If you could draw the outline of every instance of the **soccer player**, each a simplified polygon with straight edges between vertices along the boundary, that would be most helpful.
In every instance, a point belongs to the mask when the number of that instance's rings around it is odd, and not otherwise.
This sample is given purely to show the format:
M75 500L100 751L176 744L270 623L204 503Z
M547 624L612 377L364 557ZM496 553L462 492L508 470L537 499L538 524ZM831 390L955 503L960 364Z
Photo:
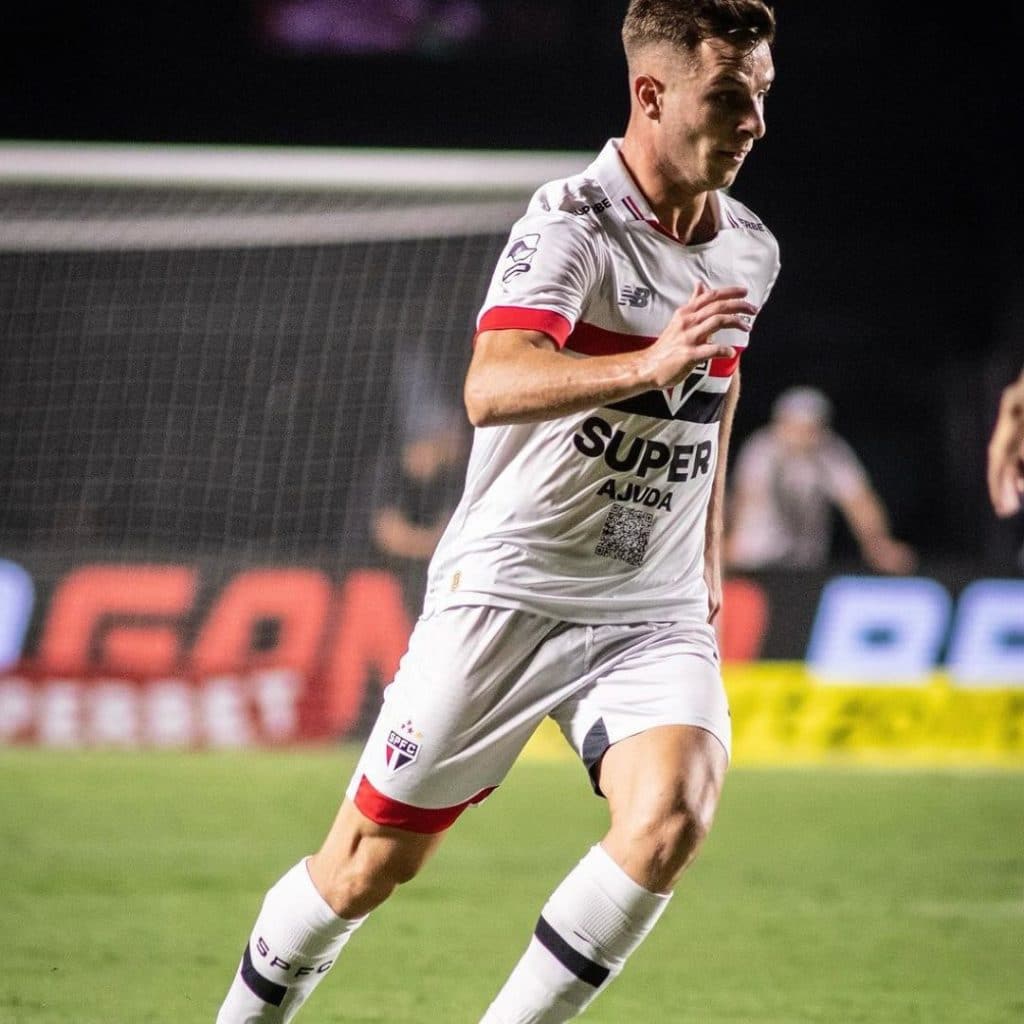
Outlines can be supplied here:
M778 243L759 218L728 192L754 145L765 133L765 100L773 79L773 10L760 0L632 0L622 25L632 102L627 127L578 175L541 186L501 252L479 320L463 395L474 436L463 496L433 556L424 606L337 815L319 850L301 859L268 891L217 1019L220 1024L288 1021L328 971L366 917L419 871L461 813L497 788L539 723L551 715L575 749L609 812L610 826L548 898L519 961L482 1015L481 1024L551 1024L575 1018L608 986L668 907L674 886L709 830L727 771L732 736L713 623L721 602L721 519L728 440L738 395L740 353L779 272ZM427 1008L424 1019L444 1019L441 1008Z
M1024 370L1019 377L1005 387L1002 393L998 415L990 439L987 456L987 476L990 498L994 511L1002 518L1008 518L1021 509L1024 492Z

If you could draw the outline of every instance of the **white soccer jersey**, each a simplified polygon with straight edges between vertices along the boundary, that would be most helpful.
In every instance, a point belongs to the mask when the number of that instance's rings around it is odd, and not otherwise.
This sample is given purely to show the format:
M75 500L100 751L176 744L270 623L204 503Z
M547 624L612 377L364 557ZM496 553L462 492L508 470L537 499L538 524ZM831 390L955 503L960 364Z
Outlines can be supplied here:
M718 452L719 419L738 358L701 364L676 388L649 392L602 408L535 423L476 429L463 496L432 558L424 610L479 603L518 608L573 622L707 621L707 591L702 572L706 514ZM684 245L664 231L619 156L620 139L612 139L583 173L541 186L512 230L477 320L478 332L505 328L542 330L568 352L579 357L636 350L652 343L701 281L710 287L746 285L750 302L762 307L780 270L777 241L755 215L723 191L712 195L718 233L706 244ZM715 340L744 347L750 338L741 331L722 331Z

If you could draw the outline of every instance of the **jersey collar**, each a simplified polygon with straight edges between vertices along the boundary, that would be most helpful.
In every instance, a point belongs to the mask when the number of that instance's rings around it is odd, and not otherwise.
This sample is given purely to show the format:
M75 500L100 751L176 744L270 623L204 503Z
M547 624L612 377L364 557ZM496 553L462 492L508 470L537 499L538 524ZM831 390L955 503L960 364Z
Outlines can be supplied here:
M593 163L594 175L618 216L627 224L648 224L657 220L648 201L632 177L622 160L619 151L623 138L613 138L608 140Z
M594 161L592 166L595 178L609 200L612 208L628 227L640 226L653 228L669 237L673 237L659 222L647 199L622 160L619 152L622 141L622 137L609 139ZM712 192L710 199L719 232L728 225L723 223L723 209L720 196Z

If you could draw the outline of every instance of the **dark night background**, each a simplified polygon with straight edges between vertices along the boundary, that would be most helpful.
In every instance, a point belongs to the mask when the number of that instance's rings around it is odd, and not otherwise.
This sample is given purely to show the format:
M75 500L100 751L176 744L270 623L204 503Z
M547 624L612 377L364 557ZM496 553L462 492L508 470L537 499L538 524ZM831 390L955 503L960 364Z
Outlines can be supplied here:
M773 396L790 382L820 385L836 402L836 426L861 453L890 509L897 533L931 557L965 559L1005 574L1019 571L1020 522L998 523L989 511L984 485L984 450L1000 387L1023 363L1024 297L1019 170L1014 156L1023 122L1018 103L1022 18L1019 5L985 5L942 13L935 4L873 2L858 4L778 3L777 82L768 104L768 132L733 189L779 237L784 269L745 363L745 390L736 425L736 442L766 419ZM285 53L260 35L267 11L253 3L100 4L74 9L43 3L4 18L0 139L324 146L595 150L624 128L628 95L618 37L623 1L489 3L493 34L458 52L396 57Z

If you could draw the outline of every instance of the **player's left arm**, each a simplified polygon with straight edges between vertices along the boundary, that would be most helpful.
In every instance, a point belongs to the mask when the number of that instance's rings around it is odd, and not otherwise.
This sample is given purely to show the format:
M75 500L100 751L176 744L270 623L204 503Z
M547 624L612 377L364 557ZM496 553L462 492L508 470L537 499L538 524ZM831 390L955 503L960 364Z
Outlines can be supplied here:
M706 519L704 559L704 573L709 595L708 622L713 623L721 610L723 589L723 552L724 510L726 494L726 474L730 441L734 417L740 391L740 371L737 365L727 393L719 426L719 438L718 455Z

